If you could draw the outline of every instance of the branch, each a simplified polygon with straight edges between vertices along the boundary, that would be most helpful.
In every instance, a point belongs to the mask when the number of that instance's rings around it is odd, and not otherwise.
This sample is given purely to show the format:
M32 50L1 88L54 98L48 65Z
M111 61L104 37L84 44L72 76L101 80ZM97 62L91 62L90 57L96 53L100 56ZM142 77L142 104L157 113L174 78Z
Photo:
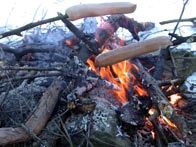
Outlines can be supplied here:
M21 27L7 32L0 34L0 39L13 35L15 35L22 36L21 32L26 30L31 29L37 26L52 22L60 20L62 16L58 16L56 17L55 17L39 21L30 23L25 25ZM63 17L68 17L67 15L63 15Z
M36 110L35 111L26 122L25 125L31 132L35 134L39 134L42 129L46 124L51 115L56 104L58 99L58 96L62 88L62 82L59 80L55 80L43 95L39 102L39 103ZM29 134L21 127L14 128L10 127L6 128L0 128L0 145L11 144L28 140L30 138L30 134Z
M164 25L165 24L179 22L177 21L184 22L193 22L191 23L196 24L196 17L192 17L194 18L189 18L178 20L180 19L176 19L164 21L163 21L158 24Z
M153 101L156 101L154 102L158 103L158 107L160 110L162 115L166 117L172 121L178 128L181 132L183 136L186 136L188 132L188 129L186 123L183 118L178 115L174 110L172 105L169 102L167 98L163 93L161 89L160 89L158 85L159 85L157 81L146 71L141 63L138 59L135 59L135 63L139 69L139 74L138 72L141 82L142 80L143 86L144 84L147 88L149 94Z
M174 35L176 31L181 20L185 10L187 4L189 0L187 0L183 3L183 7L180 15L179 20L178 20L173 32ZM171 37L171 41L172 39L174 37Z

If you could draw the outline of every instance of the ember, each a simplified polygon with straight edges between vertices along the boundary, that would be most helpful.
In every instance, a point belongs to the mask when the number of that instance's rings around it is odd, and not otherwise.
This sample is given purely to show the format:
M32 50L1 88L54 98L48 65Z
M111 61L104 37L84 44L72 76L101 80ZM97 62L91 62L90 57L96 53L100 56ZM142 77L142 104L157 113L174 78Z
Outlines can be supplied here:
M178 94L172 94L174 95L169 96L170 103L174 105L175 104L181 99L183 98Z

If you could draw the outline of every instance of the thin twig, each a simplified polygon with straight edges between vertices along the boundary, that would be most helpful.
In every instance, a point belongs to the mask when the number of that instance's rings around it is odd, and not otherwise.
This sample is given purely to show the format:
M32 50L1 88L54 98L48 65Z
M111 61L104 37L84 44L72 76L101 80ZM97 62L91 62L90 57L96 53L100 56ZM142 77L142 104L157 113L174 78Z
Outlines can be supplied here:
M34 75L19 77L11 78L8 80L1 81L0 84L12 81L12 82L15 81L23 80L28 79L32 79L40 77L49 77L58 76L62 76L62 74L58 73L55 73L51 74L46 74Z
M2 66L4 67L0 67L0 70L27 70L42 71L60 71L61 73L62 69L57 67L56 68L54 67L46 67L48 68L40 67L23 67L9 66Z
M59 115L59 119L65 133L64 137L66 138L69 143L70 147L73 147L73 143L69 134L64 123L63 122L60 116ZM63 134L64 134L64 133L63 132Z
M173 33L174 35L176 31L181 20L185 10L187 4L189 0L186 0L183 4L183 6L180 16L174 29ZM171 37L171 41L173 38L174 37ZM183 0L183 1L184 1L185 0Z
M192 17L194 18L189 18L181 19L180 22L190 22L195 23L196 19L196 17ZM178 19L172 19L174 20L169 20L160 22L159 24L164 25L165 24L178 22L180 20Z
M172 74L173 72L174 77L177 77L176 65L175 62L174 57L173 57L171 52L171 48L168 48L171 61L172 65L173 65L172 70ZM181 20L185 10L186 4L187 4L189 0L187 0L183 3L183 7L178 21L174 29L172 34L176 34L175 33ZM171 36L170 40L174 39L173 38L173 36Z
M37 26L52 22L60 20L62 16L56 16L58 17L55 17L39 21L30 23L23 26L19 28L6 32L5 32L1 34L0 35L0 39L13 35L15 35L22 36L21 32L26 30L31 29ZM66 18L69 16L65 15L62 17L66 17Z

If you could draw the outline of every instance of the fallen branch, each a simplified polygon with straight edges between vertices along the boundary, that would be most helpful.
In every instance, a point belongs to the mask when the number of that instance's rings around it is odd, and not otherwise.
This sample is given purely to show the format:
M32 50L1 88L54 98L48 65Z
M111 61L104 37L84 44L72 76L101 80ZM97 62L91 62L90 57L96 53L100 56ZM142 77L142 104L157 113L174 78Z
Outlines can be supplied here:
M195 26L196 24L196 17L191 18L181 19L180 22L192 22ZM169 20L160 22L161 25L172 23L178 22L180 20L178 19L172 19L174 20Z
M61 81L59 80L55 80L43 95L39 102L39 103L36 110L34 112L26 122L25 125L30 131L37 135L38 134L39 134L42 129L46 124L51 115L56 104L58 99L58 96L61 90L62 90ZM29 139L31 135L26 132L22 127L12 128L13 127L9 127L7 128L0 128L0 145L11 144L28 140Z

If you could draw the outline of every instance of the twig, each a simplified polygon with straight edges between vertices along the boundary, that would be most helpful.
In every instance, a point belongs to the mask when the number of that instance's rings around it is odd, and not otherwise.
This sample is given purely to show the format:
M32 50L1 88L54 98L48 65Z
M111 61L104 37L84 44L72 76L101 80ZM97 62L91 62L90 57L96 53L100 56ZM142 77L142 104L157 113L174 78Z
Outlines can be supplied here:
M7 99L11 85L10 87L10 84L8 84L7 83L6 88L7 86L4 97L5 98L1 99L0 104L0 109L1 109L3 105L5 100Z
M168 143L168 141L165 135L162 127L159 123L157 119L157 118L159 115L158 111L156 110L153 115L150 116L149 119L152 123L153 124L156 136L157 145L158 147L162 147L163 146L162 143L163 141L164 145L167 145Z
M194 25L196 22L196 17L192 17L194 18L189 18L178 20L180 19L176 19L164 21L160 22L161 26L162 25L170 23L174 23L179 21L180 22L192 22Z
M68 142L70 146L71 147L73 147L73 143L69 134L64 123L63 122L60 116L58 116L58 117L63 128L64 132L62 132L64 137Z
M172 68L172 72L175 78L176 76L177 78L177 74L175 61L173 57L171 52L171 48L168 48L170 57L171 58L171 62L173 66ZM183 7L178 21L176 25L172 34L176 34L175 33L181 20L185 10L186 4L187 4L189 0L186 0L183 5ZM171 36L170 40L174 39L173 38L173 36Z
M0 82L0 84L12 81L12 82L15 81L23 80L28 79L32 79L40 77L47 77L60 76L63 74L59 73L52 73L50 74L45 74L35 75L31 75L20 77L9 78L9 80L5 80Z
M186 4L187 4L189 0L186 0L183 5L183 6L180 16L174 29L173 33L174 35L176 31L181 20L185 10ZM171 41L172 39L174 37L171 37ZM183 1L184 1L185 0L183 0Z
M30 23L25 25L21 27L7 32L0 34L0 39L13 35L15 35L22 36L21 32L35 27L41 25L52 22L60 20L62 16L59 16L55 17L39 21ZM63 15L63 17L67 17L65 18L69 17L67 15Z
M60 71L61 73L62 69L57 67L58 68L52 67L46 67L48 68L40 67L23 67L9 66L2 66L4 67L0 67L0 70L26 70L41 71Z
M182 79L175 79L171 80L167 80L161 81L157 81L158 85L160 86L173 85L181 84L185 81Z

